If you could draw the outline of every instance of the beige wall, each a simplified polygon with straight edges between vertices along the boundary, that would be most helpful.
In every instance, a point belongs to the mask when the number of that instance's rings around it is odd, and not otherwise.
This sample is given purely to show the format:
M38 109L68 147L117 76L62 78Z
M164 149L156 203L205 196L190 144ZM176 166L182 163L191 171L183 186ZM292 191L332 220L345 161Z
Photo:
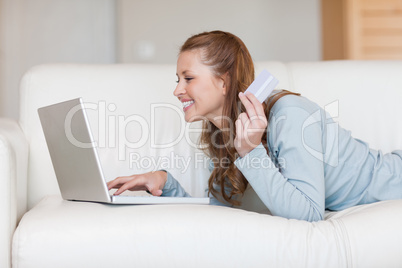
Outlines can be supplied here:
M255 60L278 60L282 61L319 60L321 55L320 16L319 0L0 0L0 117L9 117L17 119L19 114L19 104L18 88L21 77L30 67L38 64L54 62L103 63L124 62L175 63L178 49L181 43L192 34L206 30L219 29L233 32L244 40Z
M219 29L232 32L244 40L255 60L274 60L287 61L310 60L321 60L320 0L202 0L198 1L186 0L172 0L168 1L158 0L117 0L117 23L118 27L117 58L121 62L175 63L178 48L186 38L201 31Z
M115 16L113 0L0 0L0 116L18 118L19 110L19 104L18 88L20 79L24 72L34 65L45 63L62 62L95 63L115 63Z

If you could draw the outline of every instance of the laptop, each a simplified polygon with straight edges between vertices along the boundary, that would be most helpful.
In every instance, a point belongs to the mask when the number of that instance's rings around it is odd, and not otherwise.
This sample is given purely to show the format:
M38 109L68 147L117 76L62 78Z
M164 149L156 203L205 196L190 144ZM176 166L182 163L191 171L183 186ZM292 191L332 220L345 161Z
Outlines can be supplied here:
M93 137L91 132L84 105L81 97L37 109L42 126L52 162L63 199L74 201L84 201L114 204L209 204L209 198L181 197L165 197L146 195L148 196L129 196L119 195L115 196L109 193Z

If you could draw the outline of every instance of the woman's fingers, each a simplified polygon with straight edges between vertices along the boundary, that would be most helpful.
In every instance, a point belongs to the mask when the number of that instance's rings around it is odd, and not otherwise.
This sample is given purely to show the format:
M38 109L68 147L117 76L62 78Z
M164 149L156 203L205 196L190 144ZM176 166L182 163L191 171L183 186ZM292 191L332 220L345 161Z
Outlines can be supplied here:
M247 93L246 96L250 101L253 105L257 115L265 115L264 109L263 106L254 94L250 93L251 94Z
M162 195L162 190L158 189L148 189L149 192L154 196L158 196Z
M157 178L157 174L152 172L143 174L135 175L124 177L119 177L114 180L107 183L109 189L117 189L114 195L118 195L128 190L133 191L146 190L156 197L162 195L162 190L160 190L161 185L158 182Z
M239 118L235 121L236 135L235 139L237 143L240 143L243 138L243 133L244 129L243 127L243 123L239 115ZM237 145L240 146L240 144Z
M242 92L240 92L239 95L239 97L245 108L247 113L250 118L256 115L256 111L255 111L253 103L248 99L248 93L247 96Z
M145 184L141 181L140 177L134 177L134 178L128 181L122 185L118 189L114 194L114 195L118 195L128 190L133 190L131 191L138 190L144 190L148 189L143 185Z
M114 194L114 195L118 195L127 190L136 190L140 184L140 182L138 176L128 176L124 177L119 177L112 181L109 181L107 184L109 190L114 189L118 189ZM137 190L142 190L140 189L139 189Z
M246 112L241 113L235 123L236 130L235 143L235 147L240 156L244 156L254 148L260 144L262 136L267 126L267 119L265 115L264 108L263 106L253 94L249 94L245 95L243 93L239 93L239 97L246 109Z
M114 189L116 188L120 188L123 184L132 179L132 176L128 176L126 177L119 177L111 181L107 182L108 190Z
M155 171L157 172L152 171L147 173L134 175L125 177L119 177L107 183L108 189L118 189L113 195L118 195L128 190L133 191L148 191L153 195L158 196L162 195L162 190L166 183L167 179L167 175L166 171Z
M249 125L253 126L253 128L257 128L266 126L267 122L264 109L262 105L256 97L251 93L247 93L246 95L242 93L239 93L239 96L242 102L246 109L248 117L250 120Z

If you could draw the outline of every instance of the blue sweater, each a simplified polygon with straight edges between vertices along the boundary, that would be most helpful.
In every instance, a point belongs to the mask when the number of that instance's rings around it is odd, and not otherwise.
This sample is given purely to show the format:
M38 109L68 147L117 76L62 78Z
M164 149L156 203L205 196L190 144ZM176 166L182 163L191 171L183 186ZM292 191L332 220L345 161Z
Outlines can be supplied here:
M248 181L261 200L273 215L310 221L323 220L325 209L338 211L352 206L390 199L402 199L402 150L397 151L384 155L379 151L370 149L367 143L352 137L349 131L342 128L321 108L316 104L301 96L287 95L278 100L273 107L269 118L267 141L269 152L269 156L261 143L243 158L238 158L234 163ZM176 180L168 172L168 179L163 190L163 196L189 196ZM210 204L225 205L212 198Z

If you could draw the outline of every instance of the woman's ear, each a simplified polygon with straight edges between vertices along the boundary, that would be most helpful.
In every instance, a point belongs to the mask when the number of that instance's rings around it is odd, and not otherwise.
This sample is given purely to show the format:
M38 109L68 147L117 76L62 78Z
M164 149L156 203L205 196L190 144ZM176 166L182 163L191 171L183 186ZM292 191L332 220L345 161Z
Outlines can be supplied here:
M228 82L228 78L229 76L227 71L225 74L221 76L222 82L222 90L223 90L222 92L225 97L227 94L228 86L227 88Z

